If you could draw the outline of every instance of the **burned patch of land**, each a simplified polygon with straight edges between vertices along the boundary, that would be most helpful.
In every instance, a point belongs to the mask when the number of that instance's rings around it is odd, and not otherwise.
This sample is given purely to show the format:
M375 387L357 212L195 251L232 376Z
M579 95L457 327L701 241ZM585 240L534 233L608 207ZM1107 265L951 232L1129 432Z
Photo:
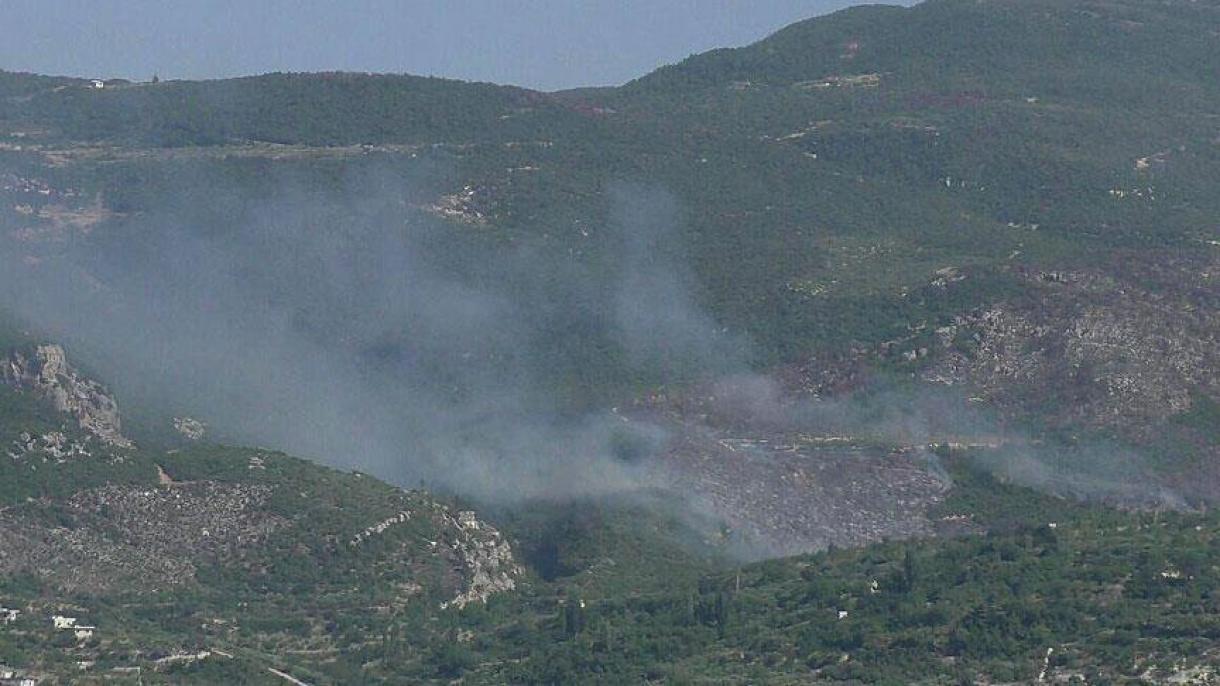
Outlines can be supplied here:
M928 516L929 510L942 501L950 485L930 469L918 450L888 450L871 446L820 446L806 438L790 435L743 438L708 429L687 432L664 454L658 467L672 487L685 495L693 505L723 519L730 535L765 555L790 555L824 549L829 546L853 547L883 540L934 535L937 531L936 522Z

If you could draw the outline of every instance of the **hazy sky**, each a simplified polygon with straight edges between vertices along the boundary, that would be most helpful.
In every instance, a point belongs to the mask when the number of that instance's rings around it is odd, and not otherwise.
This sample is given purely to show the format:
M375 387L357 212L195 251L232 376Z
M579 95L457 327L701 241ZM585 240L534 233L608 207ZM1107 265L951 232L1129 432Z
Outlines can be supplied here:
M514 84L543 89L620 83L697 52L752 42L791 22L859 3L855 0L108 0L0 0L0 69L75 76L147 79L155 73L164 78L211 78L279 71L339 70L411 73Z

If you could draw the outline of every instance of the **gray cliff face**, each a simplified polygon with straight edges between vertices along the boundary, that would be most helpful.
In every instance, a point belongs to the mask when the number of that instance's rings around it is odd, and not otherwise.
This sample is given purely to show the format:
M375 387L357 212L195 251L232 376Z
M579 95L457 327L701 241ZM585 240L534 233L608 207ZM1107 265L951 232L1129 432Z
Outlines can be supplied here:
M58 411L75 417L81 428L108 445L116 447L132 447L132 442L122 434L120 414L117 403L98 382L81 377L69 364L63 349L60 345L41 345L31 354L16 352L0 362L0 382L18 389L33 392L51 403Z
M495 594L515 590L517 578L524 574L524 569L516 563L511 547L498 530L486 522L478 519L473 511L460 511L455 518L445 516L449 531L448 542L463 575L463 590L451 600L442 604L442 608L451 606L461 608L472 603L486 603L489 597Z

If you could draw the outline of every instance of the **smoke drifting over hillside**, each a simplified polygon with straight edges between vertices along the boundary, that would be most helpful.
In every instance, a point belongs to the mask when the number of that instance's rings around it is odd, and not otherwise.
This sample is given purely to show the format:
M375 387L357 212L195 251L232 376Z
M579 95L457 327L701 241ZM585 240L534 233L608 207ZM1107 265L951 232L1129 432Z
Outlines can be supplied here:
M607 494L649 486L638 457L665 444L665 429L645 421L625 422L608 408L662 382L699 381L711 384L713 423L755 431L808 432L914 446L957 440L989 444L985 467L1016 483L1067 495L1178 505L1174 495L1148 483L1140 456L1104 446L1055 452L1004 430L957 393L916 390L865 393L836 401L800 399L748 367L748 340L727 331L699 306L680 234L684 219L674 198L653 188L620 183L605 190L605 215L591 218L579 253L537 235L501 235L494 229L440 220L424 210L440 193L425 162L408 170L376 164L349 165L335 178L284 170L248 188L239 168L206 166L181 175L123 216L86 235L69 235L64 241L0 241L0 300L41 334L63 342L117 390L125 406L156 416L163 431L170 416L189 415L208 422L218 440L268 446L372 473L403 486L421 482L489 501Z
M696 305L673 231L680 218L672 198L658 191L623 184L608 190L609 218L593 238L588 260L561 259L541 241L453 237L470 228L444 223L417 209L429 198L425 183L402 171L347 170L340 183L326 188L290 175L275 180L273 194L255 197L222 174L179 179L181 189L34 266L21 261L26 246L7 243L1 287L4 301L39 331L73 345L128 401L203 418L228 440L266 445L369 471L400 484L427 483L490 499L613 491L633 484L632 468L610 455L622 425L586 399L592 389L627 388L638 379L664 380L725 371L740 364L742 345L724 334Z
M936 453L938 447L970 452L972 463L1002 481L1063 497L1132 506L1187 509L1191 506L1183 496L1160 482L1147 456L1112 442L1096 441L1074 444L1048 444L1018 429L1008 428L991 410L973 403L958 388L924 385L896 386L877 381L859 392L829 399L801 399L772 377L748 373L719 378L709 389L716 400L708 410L720 421L777 431L813 432L823 437L850 438L853 442L893 446L908 446L918 450L927 468L947 482L952 481Z

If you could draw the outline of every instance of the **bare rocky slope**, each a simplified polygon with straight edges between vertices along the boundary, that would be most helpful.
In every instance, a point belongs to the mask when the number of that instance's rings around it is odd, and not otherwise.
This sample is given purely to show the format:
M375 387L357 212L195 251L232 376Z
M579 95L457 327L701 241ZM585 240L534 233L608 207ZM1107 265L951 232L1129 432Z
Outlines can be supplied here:
M265 563L269 537L281 529L305 525L300 513L282 514L271 503L274 493L289 488L271 476L283 468L281 455L251 450L227 479L203 478L175 479L186 459L178 449L157 457L140 451L122 435L119 407L97 382L83 377L71 366L61 345L40 345L30 359L18 351L8 359L4 383L49 405L52 411L75 419L80 429L69 438L59 431L37 436L22 430L5 470L37 469L47 464L72 469L84 463L102 463L99 485L75 490L66 483L59 498L15 499L2 511L0 569L3 574L34 574L66 592L81 590L100 592L136 587L153 589L193 583L198 565L215 564L249 569ZM445 558L458 580L456 595L446 603L485 602L492 593L511 589L522 571L499 532L467 509L459 512L425 496L404 493L394 496L404 506L392 516L325 545L334 550L367 547L399 526L417 520L436 535L426 554ZM104 468L117 461L145 471L143 484L109 484ZM112 448L127 449L118 455L101 453ZM96 456L84 446L98 444ZM203 463L204 473L217 466Z
M513 590L526 575L506 537L476 514L422 493L393 488L358 473L341 474L275 452L196 445L184 449L150 451L122 437L118 404L96 383L73 369L60 345L41 345L31 354L16 351L6 361L0 430L18 437L0 464L5 500L0 505L0 573L6 617L2 646L7 652L15 640L47 643L76 635L60 648L39 650L21 672L39 682L66 678L65 664L88 672L98 662L115 665L99 670L99 680L145 669L157 673L175 665L253 650L269 635L257 631L241 641L220 637L204 646L186 638L154 639L102 609L127 597L130 607L141 607L159 597L192 597L205 604L215 625L246 625L271 609L253 610L236 598L249 593L261 603L276 603L275 595L295 586L317 595L298 609L376 605L428 613L486 603L496 595ZM365 589L358 600L346 597L352 587ZM72 625L52 623L52 617L72 617ZM25 406L29 419L11 411Z

